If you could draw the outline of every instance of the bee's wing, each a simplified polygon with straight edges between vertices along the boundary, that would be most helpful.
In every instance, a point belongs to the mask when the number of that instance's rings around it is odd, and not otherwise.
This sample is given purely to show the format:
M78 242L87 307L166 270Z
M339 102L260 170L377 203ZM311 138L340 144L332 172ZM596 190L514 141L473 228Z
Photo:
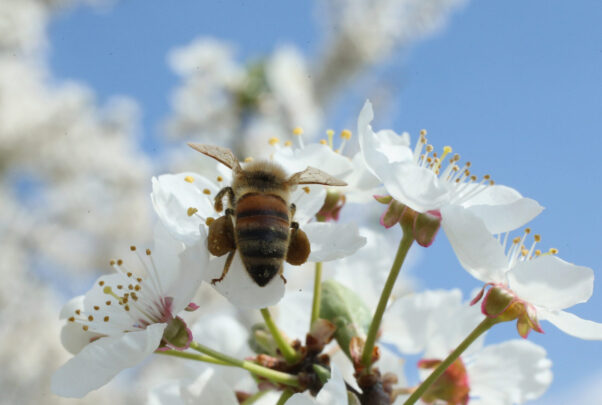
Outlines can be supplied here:
M242 170L238 160L229 149L211 145L189 143L188 145L192 148L208 156L213 158L218 161L230 168L236 171Z
M288 182L290 185L303 184L319 184L331 186L345 186L348 184L316 168L310 167L308 166L304 171L298 172L294 174L289 178Z

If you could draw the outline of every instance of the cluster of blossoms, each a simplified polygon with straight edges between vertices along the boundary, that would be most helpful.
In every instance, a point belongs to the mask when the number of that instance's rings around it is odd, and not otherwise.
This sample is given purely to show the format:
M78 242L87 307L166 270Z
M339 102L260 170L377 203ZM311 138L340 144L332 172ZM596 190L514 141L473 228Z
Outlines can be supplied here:
M215 168L202 173L166 174L153 179L151 201L159 219L153 249L130 248L136 264L120 259L109 262L116 274L101 277L87 294L69 301L60 316L67 320L61 336L65 347L76 355L54 374L52 384L55 394L78 398L104 385L123 369L131 367L153 353L199 361L200 366L189 368L189 378L156 386L148 395L148 404L185 403L394 404L433 403L462 404L519 404L541 396L552 381L551 364L544 349L522 338L485 346L484 334L497 323L515 321L519 335L526 339L530 331L542 332L540 321L547 320L569 334L584 339L602 340L602 324L582 319L563 310L590 298L593 287L593 270L562 261L553 249L542 253L536 246L541 238L526 228L518 238L509 235L541 213L543 207L509 187L497 185L486 175L480 181L448 146L438 154L422 132L413 149L408 134L399 135L390 130L372 131L372 105L367 101L358 118L359 153L349 158L342 153L351 131L342 131L342 144L335 150L332 130L325 141L305 146L298 128L298 147L272 139L266 161L280 165L291 181L308 167L315 167L347 184L343 187L323 187L328 181L305 181L291 191L289 201L294 207L290 234L303 232L309 245L307 260L288 260L298 247L287 246L286 261L296 264L315 262L315 269L293 269L285 262L283 275L273 277L263 287L255 282L242 252L231 246L232 255L213 256L216 238L232 231L227 222L244 218L230 207L223 213L222 197L276 192L250 189L239 195L230 188L247 168L259 167L247 159L239 169L237 160L223 150L214 148ZM462 267L485 285L470 302L465 302L458 290L408 294L410 281L397 277L414 241L425 248L431 245L442 226ZM386 204L379 221L387 229L399 224L403 232L395 258L386 257L391 235L337 221L348 204L377 205ZM405 379L401 356L422 353L417 366L421 383L413 387ZM253 241L271 261L279 229L271 227L266 240ZM279 212L267 205L252 208L277 218ZM246 224L245 236L259 233ZM202 285L211 286L208 294L198 292Z

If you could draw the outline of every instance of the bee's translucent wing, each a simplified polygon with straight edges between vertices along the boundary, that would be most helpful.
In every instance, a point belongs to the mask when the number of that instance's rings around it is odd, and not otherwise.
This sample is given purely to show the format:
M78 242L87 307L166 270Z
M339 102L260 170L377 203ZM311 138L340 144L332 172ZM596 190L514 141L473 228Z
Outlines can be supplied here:
M206 155L215 159L230 168L236 171L241 170L241 168L238 160L229 149L217 146L211 145L189 143L188 145L192 148Z
M288 182L290 185L303 184L319 184L331 186L345 186L348 184L316 168L311 167L307 167L305 170L294 174L289 178Z

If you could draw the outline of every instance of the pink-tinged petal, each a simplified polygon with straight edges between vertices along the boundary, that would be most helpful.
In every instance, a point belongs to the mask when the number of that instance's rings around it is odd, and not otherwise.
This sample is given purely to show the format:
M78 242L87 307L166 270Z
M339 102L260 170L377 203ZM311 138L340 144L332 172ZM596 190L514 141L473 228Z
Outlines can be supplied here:
M377 177L383 180L383 176L390 170L391 163L403 161L409 161L413 159L413 153L409 146L409 135L405 134L400 136L392 131L384 131L374 132L370 124L374 116L371 103L367 100L358 117L358 128L359 142L363 157L368 169Z
M432 170L421 167L417 165L412 161L400 162L389 165L386 172L380 176L388 193L401 203L405 204L416 211L423 212L439 209L449 202L450 196L449 192L445 184L442 184Z
M185 310L188 312L193 312L199 309L200 307L200 306L192 302L191 302L186 306Z
M540 320L547 320L564 332L575 337L586 340L602 340L602 323L598 323L590 320L583 319L571 313L563 311L549 311L539 310Z
M570 307L579 303L585 302L592 296L594 278L593 271L589 268L572 264L552 255L548 255L518 263L508 274L509 286L520 298L533 304L551 310L558 310Z
M125 333L120 336L101 338L89 344L54 373L51 384L52 391L59 396L81 398L91 391L102 387L121 371L134 366L156 350L161 340L166 324L152 324L147 329L136 332Z
M315 262L336 260L353 254L366 244L366 238L360 235L357 226L353 224L323 223L315 222L305 225L302 229L307 235L311 245L311 252L308 261Z
M467 201L462 205L468 209L483 220L490 233L495 234L507 232L523 226L543 211L543 207L536 201L525 197L512 188L500 185L487 186L485 190L479 193L474 197Z
M220 188L217 184L195 173L181 173L176 175L166 174L152 179L152 187L151 200L154 208L160 220L173 236L187 243L194 243L199 237L199 224L203 221L196 215L188 216L188 208L196 208L201 217L213 216L215 212L213 208L213 198ZM205 189L209 190L211 195L206 195L201 191ZM192 179L192 183L184 179Z
M443 228L458 259L465 269L476 278L484 282L505 282L505 272L508 266L508 262L501 245L489 232L480 218L460 206L450 205L441 209Z
M546 391L552 381L551 362L546 356L546 351L541 347L528 341L516 339L499 344L487 346L472 356L472 361L467 362L467 369L471 386L470 396L476 400L486 400L481 404L486 404L492 398L496 398L500 404L518 404L538 398Z
M284 282L277 273L268 284L262 287L255 283L246 270L237 251L235 255L229 270L227 274L221 282L217 282L213 287L222 295L228 299L232 304L240 308L247 309L259 309L277 304L283 296L285 291ZM206 282L210 283L212 279L221 277L222 272L227 255L221 257L212 259L209 264L208 269L204 276Z

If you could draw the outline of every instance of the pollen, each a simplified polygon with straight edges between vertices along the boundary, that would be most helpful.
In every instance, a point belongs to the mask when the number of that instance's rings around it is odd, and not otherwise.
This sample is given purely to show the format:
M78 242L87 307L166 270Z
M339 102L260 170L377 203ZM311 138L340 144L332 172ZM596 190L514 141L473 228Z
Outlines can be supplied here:
M275 137L271 137L268 142L271 146L274 146L280 142L279 138Z
M341 131L340 136L342 138L346 140L349 140L352 136L352 132L350 130L346 129L345 129Z
M208 217L205 221L205 223L208 227L209 226L216 220L212 217Z
M198 210L198 209L193 207L189 207L187 210L187 215L190 217L199 211Z
M194 178L191 176L186 176L184 179L185 181L189 183L193 183L194 182Z
M309 194L310 192L310 188L306 186L301 189L303 189L305 193Z
M151 250L147 248L145 253L146 253L147 256L150 256L151 254Z
M301 127L297 127L293 129L293 134L299 136L303 134L304 132L302 128Z

